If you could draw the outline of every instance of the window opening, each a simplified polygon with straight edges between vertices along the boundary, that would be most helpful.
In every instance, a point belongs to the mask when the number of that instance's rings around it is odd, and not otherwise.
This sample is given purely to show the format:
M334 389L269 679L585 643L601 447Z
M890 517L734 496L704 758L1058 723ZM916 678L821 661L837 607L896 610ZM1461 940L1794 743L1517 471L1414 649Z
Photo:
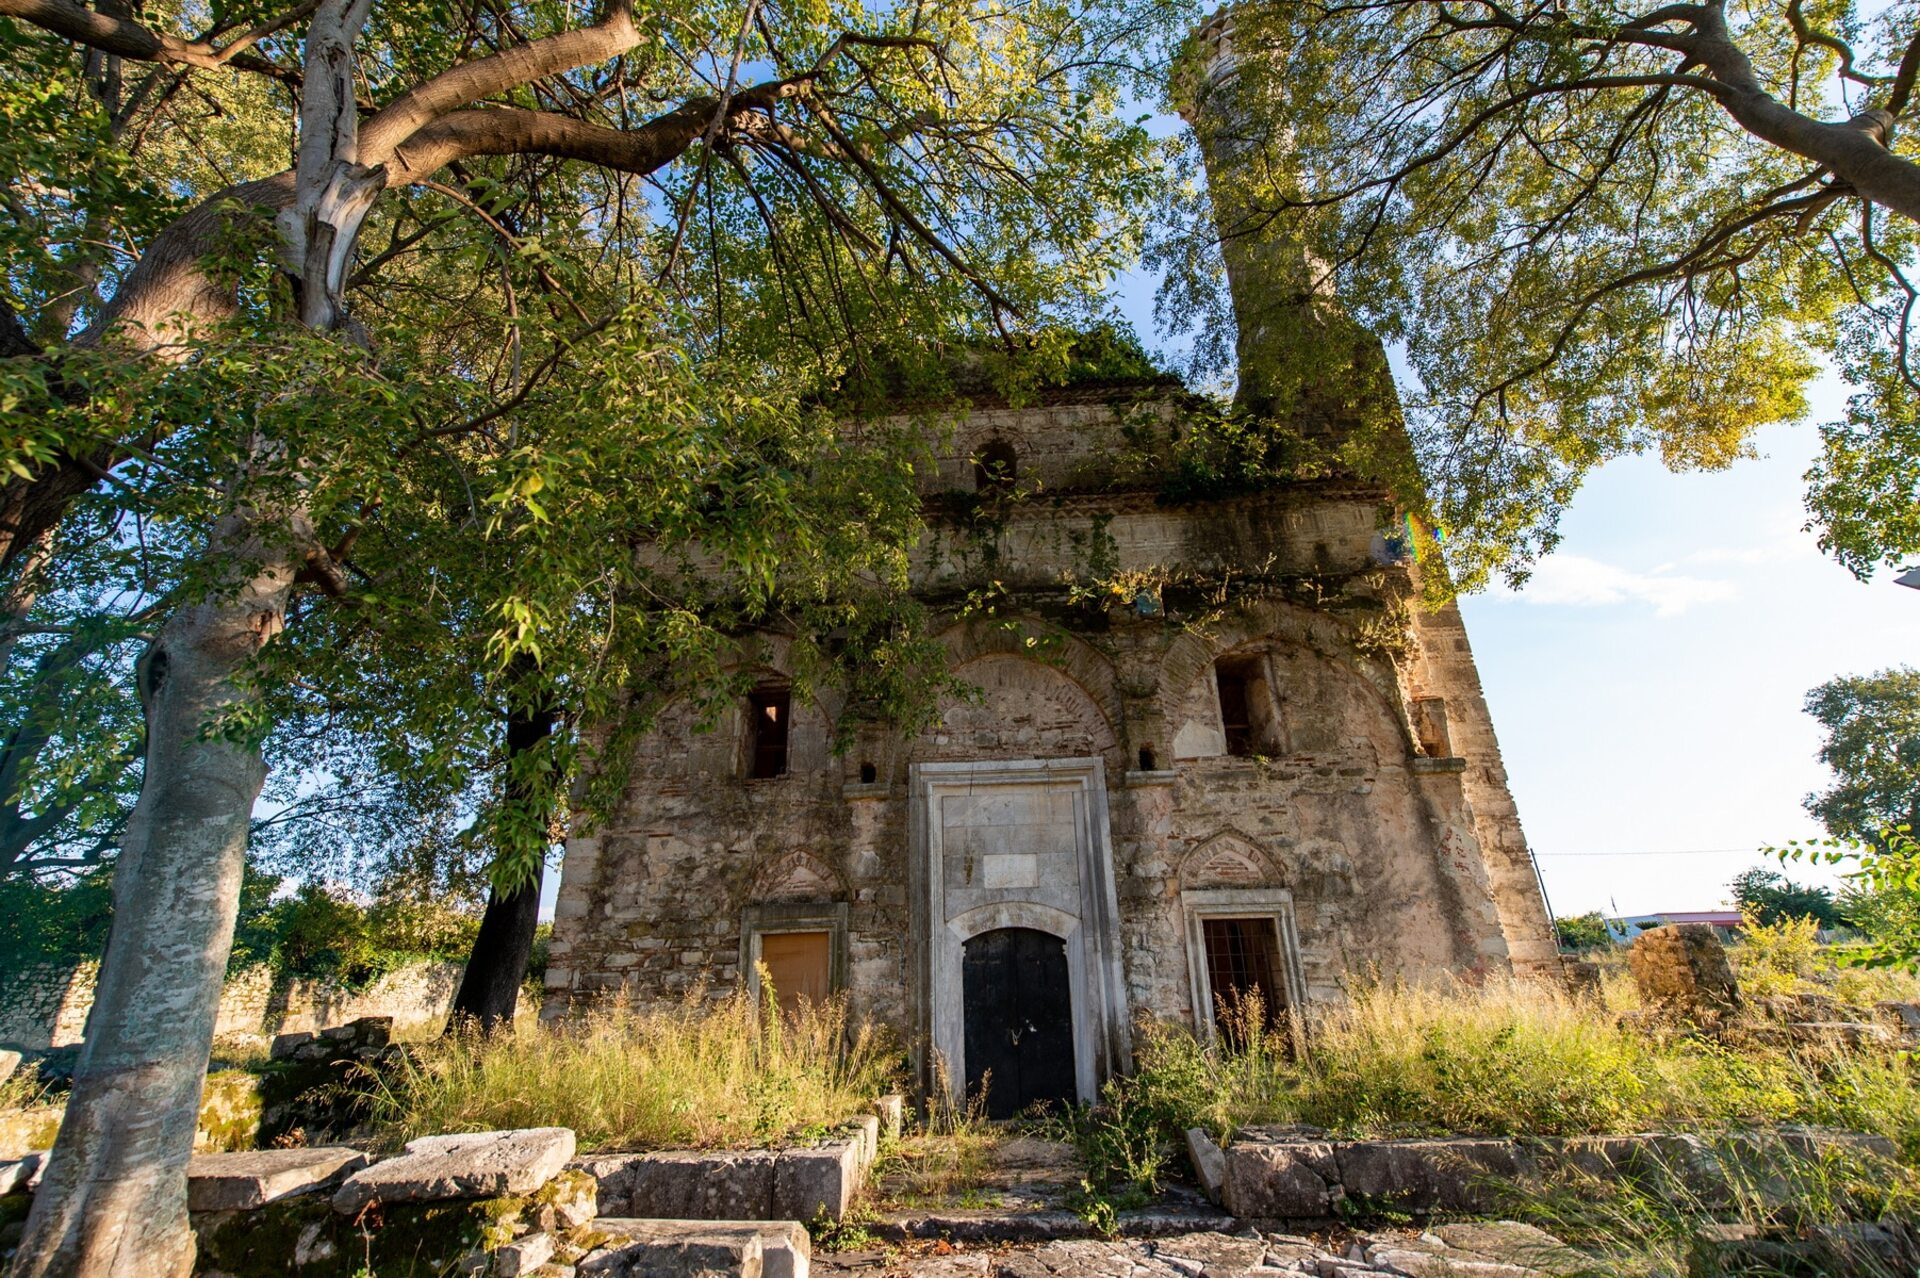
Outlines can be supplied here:
M1013 445L1004 439L995 439L987 442L980 450L975 465L976 491L986 492L1011 488L1016 477L1017 455Z
M873 784L877 782L877 766L870 762L863 762L860 766L860 783L865 784Z
M825 1002L831 993L830 984L831 934L826 931L763 933L760 938L760 959L767 979L771 981L779 1009L783 1015L792 1016L808 1005L817 1006Z
M1279 974L1278 926L1272 917L1253 918L1206 918L1202 922L1208 979L1214 1005L1212 1012L1218 1031L1228 1040L1238 1043L1255 1023L1264 1031L1278 1025L1287 1007Z
M1244 674L1224 668L1217 668L1216 673L1223 730L1227 754L1244 758L1253 754L1253 737L1248 694L1248 680Z
M1138 756L1139 770L1150 772L1156 770L1157 761L1154 749L1150 746L1144 746L1139 749Z
M748 703L750 763L749 776L758 779L778 777L786 774L788 768L790 693L788 688L759 688L749 694Z

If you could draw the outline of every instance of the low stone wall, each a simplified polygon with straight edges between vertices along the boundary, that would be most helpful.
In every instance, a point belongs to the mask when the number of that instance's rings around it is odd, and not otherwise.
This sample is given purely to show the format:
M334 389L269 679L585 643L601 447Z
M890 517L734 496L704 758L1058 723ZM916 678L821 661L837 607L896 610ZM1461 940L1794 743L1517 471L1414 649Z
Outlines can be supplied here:
M588 1155L570 1165L594 1177L602 1209L612 1215L693 1220L840 1220L854 1201L876 1156L879 1120L868 1115L828 1140L805 1146L751 1150L681 1151Z
M1518 1140L1488 1138L1358 1141L1317 1139L1288 1129L1242 1130L1223 1151L1196 1130L1188 1138L1197 1173L1208 1191L1239 1219L1319 1221L1378 1211L1483 1214L1502 1210L1503 1186L1561 1172L1579 1172L1601 1177L1674 1179L1705 1202L1730 1195L1726 1165L1729 1160L1758 1161L1777 1149L1808 1157L1825 1148L1846 1147L1892 1163L1898 1154L1891 1142L1880 1137L1798 1128L1709 1139L1694 1135L1645 1134Z
M457 962L424 962L400 968L359 991L332 982L306 979L277 979L266 965L249 968L230 978L223 992L216 1025L216 1037L259 1037L294 1031L311 1031L367 1016L390 1016L398 1032L445 1022L464 967ZM35 1052L79 1044L92 1003L97 964L90 962L73 967L42 965L11 974L0 986L0 1043Z

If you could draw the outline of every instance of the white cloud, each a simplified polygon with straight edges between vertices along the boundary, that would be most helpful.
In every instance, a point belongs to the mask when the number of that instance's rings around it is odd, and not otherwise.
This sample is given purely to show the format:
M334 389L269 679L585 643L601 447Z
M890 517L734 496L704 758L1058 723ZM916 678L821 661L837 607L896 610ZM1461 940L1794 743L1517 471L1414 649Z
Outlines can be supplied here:
M1713 565L1759 566L1820 557L1809 535L1797 532L1789 535L1776 536L1742 547L1707 547L1687 553L1677 560L1676 564L1696 566ZM1663 565L1653 570L1656 574L1665 573L1672 565Z
M1517 592L1502 587L1490 592L1491 596L1530 604L1587 607L1600 607L1634 603L1651 604L1657 617L1675 616L1695 605L1731 599L1737 592L1731 582L1678 574L1663 566L1647 573L1635 572L1580 555L1561 554L1551 556L1537 565L1525 586Z

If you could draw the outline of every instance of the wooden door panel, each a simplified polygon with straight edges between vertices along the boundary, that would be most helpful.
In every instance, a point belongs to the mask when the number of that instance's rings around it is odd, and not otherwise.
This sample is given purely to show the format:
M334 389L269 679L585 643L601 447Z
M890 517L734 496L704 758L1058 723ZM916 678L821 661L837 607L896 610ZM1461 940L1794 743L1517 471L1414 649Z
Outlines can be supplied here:
M778 1003L783 1013L791 1014L799 1008L803 1000L817 1005L830 995L831 945L828 931L762 934L760 942L761 960L774 987Z
M966 942L962 961L967 1094L977 1096L984 1082L987 1091L986 1112L990 1118L1009 1118L1038 1102L1071 1103L1076 1097L1071 991L1063 939L1032 929L1010 928L983 933Z

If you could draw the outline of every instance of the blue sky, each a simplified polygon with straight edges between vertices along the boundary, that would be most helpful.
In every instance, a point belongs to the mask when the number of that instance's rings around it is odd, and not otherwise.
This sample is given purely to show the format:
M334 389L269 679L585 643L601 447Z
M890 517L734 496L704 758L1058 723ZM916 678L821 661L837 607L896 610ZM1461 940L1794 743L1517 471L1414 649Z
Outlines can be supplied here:
M1578 495L1561 545L1520 593L1494 592L1462 603L1523 822L1559 914L1617 907L1627 913L1708 907L1725 900L1732 876L1762 862L1757 847L1821 834L1801 802L1830 775L1815 758L1821 731L1801 707L1806 690L1833 676L1920 662L1920 593L1894 585L1889 573L1862 584L1821 553L1804 524L1802 475L1818 447L1809 425L1771 429L1759 438L1762 457L1716 474L1674 475L1648 457L1613 462ZM1815 398L1813 421L1836 415L1841 388L1825 384Z

